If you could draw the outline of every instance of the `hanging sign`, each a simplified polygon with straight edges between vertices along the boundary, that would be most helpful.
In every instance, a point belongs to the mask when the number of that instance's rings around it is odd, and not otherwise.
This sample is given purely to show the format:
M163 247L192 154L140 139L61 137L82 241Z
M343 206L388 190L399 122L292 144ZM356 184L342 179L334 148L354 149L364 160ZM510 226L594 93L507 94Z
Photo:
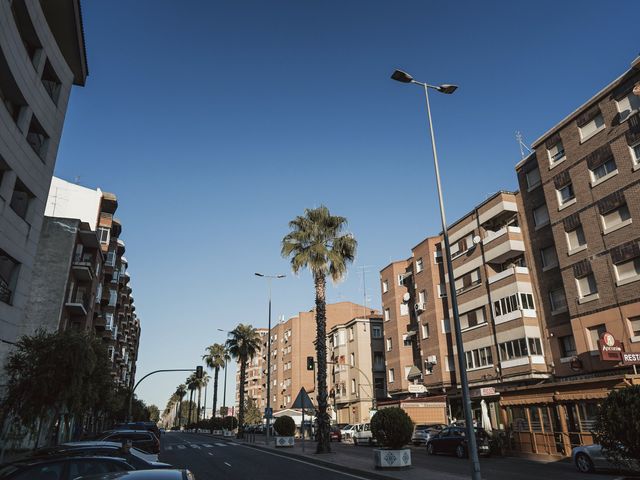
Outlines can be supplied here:
M621 361L623 349L621 341L617 341L611 333L604 331L598 341L598 347L600 352L600 356L602 361Z

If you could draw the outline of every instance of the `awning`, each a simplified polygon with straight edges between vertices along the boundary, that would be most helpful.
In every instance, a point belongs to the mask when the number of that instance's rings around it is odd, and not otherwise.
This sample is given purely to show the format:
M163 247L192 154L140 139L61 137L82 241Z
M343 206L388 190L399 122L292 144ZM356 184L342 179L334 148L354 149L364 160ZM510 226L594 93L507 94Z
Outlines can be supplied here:
M418 367L414 365L410 369L407 375L407 380L412 380L416 378L421 378L422 374L422 373Z
M513 398L500 398L500 406L522 406L526 405L547 404L554 403L554 398L550 395L540 395L535 397Z

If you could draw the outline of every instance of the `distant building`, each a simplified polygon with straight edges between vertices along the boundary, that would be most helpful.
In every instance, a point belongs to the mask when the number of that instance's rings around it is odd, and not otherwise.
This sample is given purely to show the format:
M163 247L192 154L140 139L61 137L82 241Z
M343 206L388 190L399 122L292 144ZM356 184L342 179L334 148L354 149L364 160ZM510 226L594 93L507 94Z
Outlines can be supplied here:
M72 85L84 86L87 70L80 4L78 0L39 1L35 0L0 1L0 333L0 365L4 364L7 355L16 339L27 332L24 323L24 313L27 305L47 194L52 176ZM4 383L4 373L0 373L0 385Z

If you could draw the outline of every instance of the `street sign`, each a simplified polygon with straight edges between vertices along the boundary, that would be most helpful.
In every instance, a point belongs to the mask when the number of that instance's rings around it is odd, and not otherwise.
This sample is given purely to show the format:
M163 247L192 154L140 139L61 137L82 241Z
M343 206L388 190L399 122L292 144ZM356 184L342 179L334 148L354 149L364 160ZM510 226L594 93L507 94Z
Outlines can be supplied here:
M409 384L408 389L409 393L424 393L426 392L426 388L424 385L420 384Z
M623 352L622 355L622 363L625 365L640 365L640 354L638 353Z
M598 345L600 353L601 361L621 361L623 348L622 347L622 343L614 338L614 337L611 333L604 331L598 341Z
M308 409L313 409L315 408L311 400L304 387L302 387L299 393L292 404L291 408Z
M273 409L270 407L266 407L264 413L265 418L272 418L273 414Z

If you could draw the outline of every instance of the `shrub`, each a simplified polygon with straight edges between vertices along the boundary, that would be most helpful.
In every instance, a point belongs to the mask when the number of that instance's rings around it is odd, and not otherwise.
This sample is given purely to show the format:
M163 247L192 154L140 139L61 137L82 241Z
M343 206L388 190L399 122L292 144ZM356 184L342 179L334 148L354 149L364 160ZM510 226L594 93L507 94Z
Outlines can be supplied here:
M222 430L223 428L223 418L219 417L215 417L211 419L211 429L214 430Z
M626 459L640 459L640 415L640 384L620 389L611 391L600 408L594 430L594 441L602 446L604 455L613 462L620 462Z
M413 422L403 409L395 407L380 409L371 420L371 430L379 445L392 449L399 449L410 442L413 431Z
M233 430L237 428L238 426L238 421L236 417L232 416L226 416L222 421L222 425L224 429L229 430Z
M277 418L274 423L273 427L277 434L281 436L293 436L295 433L296 426L294 421L292 417L288 416L283 416Z

